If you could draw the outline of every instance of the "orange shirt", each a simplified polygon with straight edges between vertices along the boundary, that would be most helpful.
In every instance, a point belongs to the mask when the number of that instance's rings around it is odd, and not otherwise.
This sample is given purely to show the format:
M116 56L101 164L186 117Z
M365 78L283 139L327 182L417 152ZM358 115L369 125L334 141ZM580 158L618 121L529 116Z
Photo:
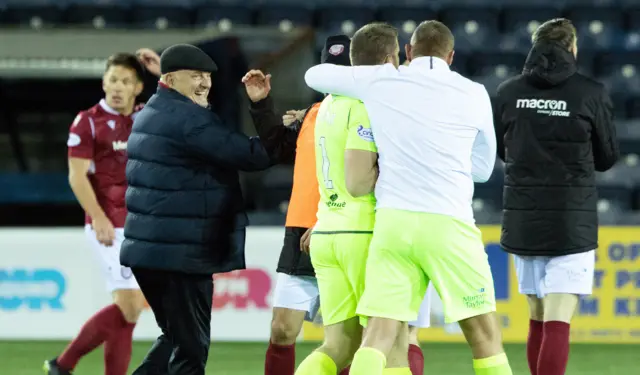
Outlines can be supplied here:
M293 182L293 186L286 219L285 227L295 227L310 228L314 226L317 219L316 215L320 198L318 184L315 169L315 141L314 132L317 114L321 103L315 103L308 111L301 126L296 145L296 154L294 166Z

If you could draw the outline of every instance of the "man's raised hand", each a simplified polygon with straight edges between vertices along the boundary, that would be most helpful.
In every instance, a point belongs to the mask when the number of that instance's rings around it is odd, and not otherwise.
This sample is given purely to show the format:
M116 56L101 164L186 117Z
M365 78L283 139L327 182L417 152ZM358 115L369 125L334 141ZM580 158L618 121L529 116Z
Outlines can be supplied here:
M288 110L283 116L283 123L286 127L291 125L296 121L303 121L304 118L306 113L306 110Z
M148 48L142 48L136 51L136 55L141 63L147 71L155 76L159 77L161 76L160 61L160 56L154 51Z
M270 81L271 75L269 74L265 75L262 71L258 70L250 70L242 79L242 83L244 84L248 95L251 101L256 102L265 99L268 95L271 89Z

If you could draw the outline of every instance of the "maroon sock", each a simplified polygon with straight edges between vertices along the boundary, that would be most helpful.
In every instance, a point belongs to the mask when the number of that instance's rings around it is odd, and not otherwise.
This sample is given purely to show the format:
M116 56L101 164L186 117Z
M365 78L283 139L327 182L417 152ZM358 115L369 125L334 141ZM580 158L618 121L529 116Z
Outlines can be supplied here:
M295 344L291 345L278 345L270 342L266 355L264 375L294 375L295 369Z
M526 351L527 351L527 356L529 368L532 375L537 375L538 358L540 353L543 336L543 322L534 320L530 320Z
M350 365L340 371L339 375L348 375L350 370Z
M104 346L105 375L126 375L131 358L132 350L132 340L135 323L131 323L124 321L124 325L120 329L120 330L105 341Z
M568 361L569 351L570 324L558 321L549 321L543 323L543 338L538 360L537 371L537 375L564 375Z
M420 346L411 344L409 345L408 358L410 368L412 375L423 375L424 371L424 356Z
M74 340L70 343L62 354L57 358L57 364L62 368L70 372L82 357L96 348L109 338L111 334L115 332L121 328L123 319L122 314L118 307L114 303L104 308L92 316L82 327L79 333Z

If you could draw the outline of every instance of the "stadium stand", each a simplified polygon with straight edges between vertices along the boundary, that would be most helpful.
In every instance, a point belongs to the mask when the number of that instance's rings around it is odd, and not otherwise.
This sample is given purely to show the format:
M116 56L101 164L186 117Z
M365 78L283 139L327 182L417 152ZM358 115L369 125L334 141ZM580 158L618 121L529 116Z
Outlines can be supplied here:
M620 224L636 224L640 222L640 170L637 156L640 152L640 13L640 2L632 0L344 0L60 0L0 0L0 26L39 30L48 28L81 27L100 29L119 28L161 30L211 27L226 31L237 25L278 27L283 34L297 27L310 27L316 30L316 51L326 35L333 33L352 34L361 25L374 20L389 22L399 28L401 43L406 43L419 21L436 18L446 22L456 36L455 70L485 85L490 94L494 94L499 83L520 71L529 48L531 33L542 21L559 16L570 18L579 30L579 70L603 82L611 92L624 158L616 168L599 176L601 217L603 223ZM255 204L254 224L267 224L281 221L291 183L291 170L287 167L279 167L263 175L247 194ZM38 201L70 199L65 193L64 178L7 173L0 176L3 187L0 202ZM497 223L500 217L502 180L501 165L497 165L495 174L487 184L477 186L474 203L479 223ZM49 198L43 184L51 186ZM271 221L269 212L276 212Z

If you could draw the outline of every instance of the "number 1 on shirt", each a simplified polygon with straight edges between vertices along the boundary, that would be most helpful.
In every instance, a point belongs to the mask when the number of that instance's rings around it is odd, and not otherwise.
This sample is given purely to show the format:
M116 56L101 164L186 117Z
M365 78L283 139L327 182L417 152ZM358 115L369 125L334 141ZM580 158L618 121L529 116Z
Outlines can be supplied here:
M326 149L325 142L325 137L319 137L319 145L321 149L322 155L322 171L324 180L325 188L329 189L333 189L333 181L329 177L330 162L328 156Z

